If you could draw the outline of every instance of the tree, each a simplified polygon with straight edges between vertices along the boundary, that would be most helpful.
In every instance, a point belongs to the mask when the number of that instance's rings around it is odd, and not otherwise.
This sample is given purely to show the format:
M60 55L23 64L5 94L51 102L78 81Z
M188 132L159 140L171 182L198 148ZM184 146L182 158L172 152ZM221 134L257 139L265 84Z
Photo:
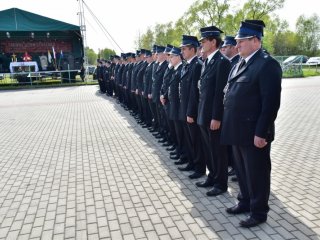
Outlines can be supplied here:
M186 19L190 24L192 21L192 25L198 29L202 27L210 25L214 25L221 28L224 24L224 20L229 10L230 4L229 5L230 0L201 0L203 1L198 0L190 7L186 14L187 15L187 19Z
M271 13L278 9L282 8L285 1L286 0L267 0L263 1L259 0L249 0L249 1L245 3L243 7L244 15L245 18L256 19L262 19L269 18Z
M152 28L148 28L146 33L141 36L140 41L138 44L139 47L140 45L140 48L148 49L152 49L151 48L154 42L154 32L150 29Z
M297 35L299 43L298 45L299 47L300 53L306 55L310 56L314 56L318 53L319 49L320 33L320 20L318 15L314 14L314 15L309 18L308 18L303 15L302 15L297 19L296 26Z
M148 43L151 47L152 43L156 43L164 45L168 43L175 45L181 44L181 35L185 34L190 35L194 35L199 37L200 33L199 28L206 26L215 25L224 31L225 35L235 35L239 28L240 22L246 19L258 19L262 20L266 23L265 36L263 45L269 52L273 52L274 32L278 30L279 23L282 23L276 17L270 16L273 12L282 7L285 0L248 0L241 8L237 9L231 8L230 4L232 0L197 0L178 20L175 24L170 23L166 24L158 24L153 28L149 28L147 32L141 36L141 43Z
M298 39L296 33L288 30L284 32L280 32L275 35L273 43L274 53L275 55L282 56L296 55L298 52Z
M93 65L95 64L97 59L97 54L93 51L95 50L88 48L90 47L86 47L85 49L87 60L88 58L88 63L89 65Z
M115 51L107 48L103 49L102 49L100 53L101 57L101 58L106 59L110 59L111 54L112 55L115 55L116 54Z

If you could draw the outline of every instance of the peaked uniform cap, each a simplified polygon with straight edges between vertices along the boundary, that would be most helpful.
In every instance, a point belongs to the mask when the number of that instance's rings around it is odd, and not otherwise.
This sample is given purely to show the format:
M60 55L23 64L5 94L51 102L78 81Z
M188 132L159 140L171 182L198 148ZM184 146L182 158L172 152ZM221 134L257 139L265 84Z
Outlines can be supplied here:
M225 47L231 45L236 46L236 44L235 37L231 36L226 36L224 40L224 42L222 46L223 47Z
M181 48L180 48L173 46L173 47L170 52L169 54L172 55L181 55Z
M199 42L196 36L184 35L182 35L182 42L180 46L181 47L185 46L192 45L196 47L197 47L199 46Z
M165 47L164 53L168 53L166 54L170 53L171 49L172 51L173 45L169 44L167 44L166 49Z
M245 22L246 22L262 26L262 36L264 36L263 29L263 28L267 26L265 25L264 21L260 20L252 19L246 19Z
M201 41L206 38L211 37L218 37L224 32L215 26L210 26L206 27L200 28L201 37L200 41Z
M236 39L244 39L249 38L256 37L260 39L262 38L263 34L263 27L264 26L242 21L240 25L239 31L238 32L235 38Z

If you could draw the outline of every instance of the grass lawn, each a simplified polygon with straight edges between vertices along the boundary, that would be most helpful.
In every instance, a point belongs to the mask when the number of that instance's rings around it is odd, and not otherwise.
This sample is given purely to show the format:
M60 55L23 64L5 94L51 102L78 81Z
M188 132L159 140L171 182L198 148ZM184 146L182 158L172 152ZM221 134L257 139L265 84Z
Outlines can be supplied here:
M303 75L304 77L315 76L319 76L320 74L320 66L303 66Z
M98 84L96 83L98 82L92 79L92 75L88 75L88 77L87 81L82 81L79 76L76 76L76 79L70 81L66 80L62 83L60 78L54 78L50 77L44 78L38 80L34 80L32 81L32 85L28 82L20 83L15 79L10 78L10 77L9 73L5 78L0 80L0 90L16 89L37 88L53 87L68 86L92 85Z

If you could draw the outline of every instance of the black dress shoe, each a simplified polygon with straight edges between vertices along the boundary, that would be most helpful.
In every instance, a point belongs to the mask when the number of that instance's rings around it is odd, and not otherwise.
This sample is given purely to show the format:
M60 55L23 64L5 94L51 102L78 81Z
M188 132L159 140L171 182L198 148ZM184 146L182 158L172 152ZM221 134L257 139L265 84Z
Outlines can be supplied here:
M232 167L228 172L228 176L232 176L235 175L235 171Z
M204 176L204 174L196 172L192 173L194 174L189 175L189 178L192 179L197 179L203 176Z
M215 183L211 181L207 179L207 180L201 182L197 182L196 185L196 186L201 187L205 187L203 188L208 187L212 187L214 184Z
M176 165L182 165L187 163L189 161L185 160L180 159L180 160L173 163Z
M171 145L173 146L166 148L167 151L174 151L175 150L175 146Z
M171 153L170 151L170 156L174 155L178 155L177 151L172 151Z
M177 160L181 157L177 155L172 155L171 154L170 159L175 160Z
M237 182L238 180L239 179L235 176L234 175L231 179L232 182Z
M234 206L226 209L226 212L230 214L238 214L245 213L250 211L249 208L242 206L238 204Z
M222 194L228 190L223 190L215 187L213 188L205 194L208 196L217 196Z
M153 136L157 139L163 138L162 137L162 135L158 134L160 135Z
M261 219L256 219L251 216L250 215L247 219L243 220L242 219L239 223L240 227L248 228L256 226L264 222L266 222L266 219L260 220Z
M194 169L194 167L188 164L187 166L183 167L179 167L177 168L181 171L193 171Z
M171 145L169 142L164 142L162 145L162 146L167 147Z

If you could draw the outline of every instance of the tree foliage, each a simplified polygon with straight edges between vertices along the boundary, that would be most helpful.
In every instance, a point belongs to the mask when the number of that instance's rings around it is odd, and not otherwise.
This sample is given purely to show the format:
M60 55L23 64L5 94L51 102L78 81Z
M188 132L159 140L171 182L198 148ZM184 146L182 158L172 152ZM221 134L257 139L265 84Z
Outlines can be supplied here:
M154 44L166 45L168 43L175 45L179 45L181 41L181 34L200 36L199 28L212 25L216 26L224 31L225 35L235 35L239 27L240 22L245 19L262 19L267 25L264 43L265 48L272 52L274 49L273 45L274 39L273 33L277 28L279 22L273 22L271 15L274 11L282 7L285 0L247 0L241 8L236 8L231 5L237 0L196 0L190 7L174 24L172 22L165 24L156 24L153 28L149 28L146 33L141 36L139 45L151 47Z
M114 50L108 48L99 50L98 54L93 51L95 50L88 48L90 47L86 47L85 50L86 56L88 60L88 64L91 65L95 65L97 61L98 58L103 59L110 59L110 56L116 54Z
M86 47L85 49L85 53L87 54L85 54L88 60L88 64L90 65L94 65L95 64L97 59L97 54L93 51L95 50L88 48L90 47Z
M110 59L111 54L112 55L115 55L116 54L115 51L107 48L106 49L102 49L100 53L100 58L105 59Z
M268 50L271 54L278 55L294 55L299 54L313 56L320 54L319 48L320 36L320 20L318 15L314 15L310 17L300 16L297 21L296 26L296 31L289 30L288 24L285 20L281 20L274 12L283 7L285 0L248 0L241 6L239 6L238 0L196 0L183 15L175 22L169 22L165 24L157 24L153 27L149 27L145 33L140 34L135 43L137 49L144 48L151 49L153 44L163 45L170 44L179 46L181 42L181 36L184 34L189 35L200 36L200 28L206 26L214 25L223 30L225 35L236 35L239 28L240 22L246 19L259 19L265 21L266 27L264 30L263 47Z
M319 50L320 32L320 21L319 16L314 14L314 15L309 18L308 18L303 15L302 15L297 19L296 26L297 32L297 36L299 43L299 49L298 47L300 53L303 53L309 56L313 56L317 54Z

